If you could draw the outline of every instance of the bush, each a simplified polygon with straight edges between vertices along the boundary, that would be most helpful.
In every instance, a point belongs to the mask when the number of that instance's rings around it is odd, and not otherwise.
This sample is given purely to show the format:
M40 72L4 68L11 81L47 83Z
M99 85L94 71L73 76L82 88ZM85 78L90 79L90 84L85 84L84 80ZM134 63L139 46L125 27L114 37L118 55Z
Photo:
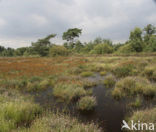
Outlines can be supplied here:
M106 44L99 44L94 47L94 48L91 52L91 53L96 54L108 54L113 52L113 49L110 45Z
M57 45L51 47L49 52L49 56L55 57L56 56L68 56L69 54L69 50L68 50L63 46L57 46L59 45L55 46Z
M83 97L78 101L77 106L78 109L84 111L93 110L93 109L96 105L96 98L91 96L86 96L84 97Z
M82 72L80 75L83 77L86 77L93 76L93 72L88 72L90 71L86 72Z
M117 52L119 54L120 53L127 54L133 52L134 52L134 51L131 45L130 44L126 44L122 46L117 50L116 54Z
M105 84L106 88L110 88L114 87L114 86L116 82L116 80L114 76L112 75L110 75L106 77L104 81L104 86Z

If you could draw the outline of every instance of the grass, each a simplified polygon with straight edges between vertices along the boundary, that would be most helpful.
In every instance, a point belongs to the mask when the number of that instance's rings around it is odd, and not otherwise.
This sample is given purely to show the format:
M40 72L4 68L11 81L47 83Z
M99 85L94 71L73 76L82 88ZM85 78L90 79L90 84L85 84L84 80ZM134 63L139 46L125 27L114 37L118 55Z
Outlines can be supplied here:
M80 98L80 99L77 104L77 108L82 111L86 111L93 110L93 109L96 105L96 98L91 96L87 96Z
M61 100L69 103L71 101L76 98L78 98L82 96L86 95L86 92L84 88L79 86L75 84L62 84L64 83L60 84L62 83L55 85L55 87L53 89L53 95Z
M116 82L116 80L114 76L113 75L110 75L106 76L104 80L104 84L106 88L110 88L114 87L114 86Z
M155 123L156 121L156 108L152 108L150 109L142 110L133 112L132 116L127 120L129 120L129 124L128 122L129 125L131 120L132 120L137 123L139 121L141 121L143 123L148 123L146 124L151 123ZM144 130L142 130L142 132L152 132L149 130L145 130L146 129L144 125ZM136 130L132 131L134 132Z
M125 77L127 78L122 79L116 83L114 90L113 89L112 94L114 97L119 99L119 98L131 96L130 97L137 95L143 95L145 97L154 97L156 94L156 86L151 84L146 78L138 77Z
M47 115L42 118L37 119L32 125L30 129L29 128L29 132L37 132L35 131L40 132L102 132L102 131L98 126L93 123L88 124L80 123L78 120L67 115L56 113L57 114L51 113Z
M34 119L42 113L42 110L40 106L34 103L29 99L29 100L20 96L12 91L10 94L10 96L6 96L6 94L5 93L1 95L0 104L1 105L0 110L0 123L1 123L0 127L0 131L3 132L9 132L15 129L19 128L26 127L30 126Z

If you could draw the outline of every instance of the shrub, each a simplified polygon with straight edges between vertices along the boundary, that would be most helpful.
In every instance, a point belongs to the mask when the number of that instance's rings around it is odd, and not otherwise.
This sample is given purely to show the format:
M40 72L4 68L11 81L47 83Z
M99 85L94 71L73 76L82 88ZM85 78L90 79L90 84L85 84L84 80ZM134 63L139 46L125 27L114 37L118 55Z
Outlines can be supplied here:
M80 75L83 77L86 77L93 76L93 72L88 72L90 71L86 72L82 72Z
M123 79L116 83L115 88L112 93L112 94L115 98L119 98L129 96L131 97L135 95L140 94L146 97L152 97L156 95L156 87L154 85L150 84L150 83L147 79L139 77L127 77Z
M77 106L78 109L84 111L93 110L93 109L96 105L96 98L91 96L86 96L84 97L83 97L78 101Z
M134 52L134 51L131 45L130 44L126 44L122 46L117 50L116 54L117 53L121 53L125 54L129 53Z
M99 44L94 47L94 48L91 52L91 53L96 54L108 54L113 52L113 49L110 45L106 44Z
M59 45L55 46L57 45L51 47L49 52L49 56L55 57L56 56L68 56L69 55L69 51L63 46L57 46Z
M110 88L114 87L114 86L116 82L116 80L114 76L112 75L107 76L104 80L104 86L105 84L106 88Z

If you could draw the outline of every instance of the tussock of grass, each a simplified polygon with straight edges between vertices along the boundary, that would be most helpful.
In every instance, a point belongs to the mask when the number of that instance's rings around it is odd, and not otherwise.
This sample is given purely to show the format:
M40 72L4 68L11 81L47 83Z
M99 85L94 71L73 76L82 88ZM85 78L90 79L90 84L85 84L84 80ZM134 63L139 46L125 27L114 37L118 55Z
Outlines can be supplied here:
M112 93L112 95L116 98L120 98L130 96L138 95L138 94L142 95L146 97L152 97L156 95L156 87L154 85L150 84L150 83L147 79L140 77L127 77L121 80L116 83L115 88Z
M11 97L3 96L2 94L2 97L0 101L0 124L1 122L0 128L0 132L9 132L13 130L13 129L17 129L19 127L28 127L32 122L35 118L37 116L42 112L42 110L39 105L33 103L29 101L24 101L24 98L18 97Z
M106 77L104 81L104 86L105 84L106 88L110 88L114 87L114 86L116 82L116 80L114 76L112 75L110 75Z
M144 74L149 80L153 80L156 81L156 66L149 66L145 67L145 68L143 72L143 76Z
M93 110L93 109L96 105L96 98L91 96L87 96L83 97L79 100L77 104L77 108L82 111L84 111Z
M141 121L143 123L155 123L156 121L156 108L151 108L153 109L149 109L137 111L133 112L132 116L127 120L129 120L128 124L131 124L131 120L132 120L137 123L139 121ZM150 130L146 130L145 127L143 131L142 129L142 132L152 132ZM135 132L135 130L131 131L134 132Z
M86 95L86 92L84 88L79 86L75 84L65 84L61 83L56 85L55 86L53 89L53 95L57 97L63 101L68 102L72 101L74 98L78 98L82 96Z
M87 124L85 124L78 122L78 120L74 118L72 118L69 116L61 114L55 114L51 113L44 117L36 120L33 124L29 130L29 132L102 132L102 131L98 126L93 123Z

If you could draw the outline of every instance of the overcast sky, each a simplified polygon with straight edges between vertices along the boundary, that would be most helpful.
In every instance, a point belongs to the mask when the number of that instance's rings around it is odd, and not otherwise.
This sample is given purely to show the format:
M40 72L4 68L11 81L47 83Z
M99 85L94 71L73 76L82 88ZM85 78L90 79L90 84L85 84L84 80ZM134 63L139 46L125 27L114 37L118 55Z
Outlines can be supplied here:
M81 41L88 41L93 39L99 36L103 38L107 38L111 39L115 42L122 42L128 39L129 33L134 27L138 26L142 28L146 25L150 23L156 25L156 4L155 0L0 0L0 45L7 47L13 47L15 48L30 45L32 41L36 41L39 37L40 38L44 37L49 34L54 33L58 34L58 35L54 42L58 43L62 43L61 38L62 33L69 28L73 28L75 27L83 29L83 32L81 37Z

